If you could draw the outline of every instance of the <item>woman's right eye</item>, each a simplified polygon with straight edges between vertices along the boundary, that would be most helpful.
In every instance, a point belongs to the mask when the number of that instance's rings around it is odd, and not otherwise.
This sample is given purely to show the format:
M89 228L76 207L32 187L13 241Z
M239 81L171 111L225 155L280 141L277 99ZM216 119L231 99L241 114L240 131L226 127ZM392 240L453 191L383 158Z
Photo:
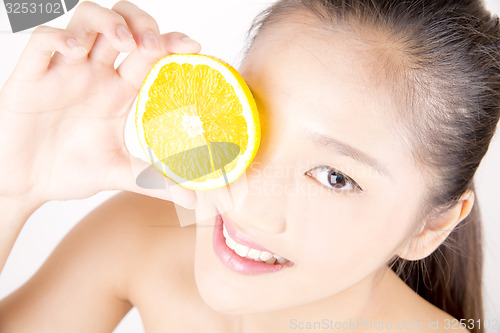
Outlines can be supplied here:
M343 173L337 170L327 166L320 166L312 169L306 172L305 175L315 178L318 182L332 190L337 191L347 191L358 190L362 191L362 188L351 178Z

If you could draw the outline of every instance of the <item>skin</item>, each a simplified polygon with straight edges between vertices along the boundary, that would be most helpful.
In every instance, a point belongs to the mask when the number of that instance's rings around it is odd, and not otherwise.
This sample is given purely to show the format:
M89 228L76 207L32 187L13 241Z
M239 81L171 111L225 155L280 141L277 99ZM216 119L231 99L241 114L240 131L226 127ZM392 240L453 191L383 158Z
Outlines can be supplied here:
M262 125L262 145L245 178L230 185L235 194L230 201L226 189L197 193L196 224L180 228L177 211L183 209L164 199L192 207L194 193L173 187L153 193L134 187L132 173L145 167L128 155L120 138L124 119L146 71L156 59L169 52L198 52L199 45L176 34L160 35L153 19L130 3L120 2L110 11L88 3L80 7L67 30L48 33L49 44L35 34L12 77L0 94L0 114L19 126L45 118L48 125L42 133L55 125L65 124L55 137L22 137L17 140L38 140L40 146L33 153L45 168L25 171L41 182L24 181L14 194L8 184L1 187L5 244L12 243L28 215L46 200L86 197L102 189L123 189L141 194L125 192L114 197L84 219L64 239L44 265L25 285L0 302L0 331L17 332L47 331L109 332L133 305L138 308L147 332L181 331L186 332L283 332L290 329L290 319L309 321L328 319L340 322L355 318L396 323L401 321L426 323L418 331L433 331L425 325L430 318L443 321L452 317L418 297L385 265L395 254L420 258L437 246L445 235L435 229L449 230L467 216L474 195L466 196L450 210L434 219L430 229L425 221L416 221L426 185L401 138L393 117L396 105L386 82L372 79L373 60L366 45L341 34L314 27L311 17L302 15L292 22L284 22L261 36L239 69L257 99ZM281 272L254 276L241 275L226 268L212 251L213 213L216 208L231 217L236 227L263 246L295 263ZM71 100L56 103L56 96L27 117L18 110L33 110L29 101L14 98L21 83L42 87L52 80L62 85L64 76L99 71L97 89L89 77L87 84ZM67 160L53 158L68 151L87 152L83 144L97 132L99 141L112 142L111 147L96 145L96 168L80 170L89 177L72 178ZM390 176L336 150L316 144L305 134L309 131L323 132L376 158ZM305 175L321 165L331 166L354 180L363 190L329 189L319 174ZM134 43L113 40L116 25L124 23L134 36ZM76 38L90 53L91 57L64 48L66 38ZM134 50L117 72L111 66L121 49ZM121 91L127 86L119 105L104 102L112 91ZM4 168L29 167L26 156L17 156ZM158 40L158 48L148 48L144 36L150 30ZM86 123L81 114L102 106ZM75 136L70 129L88 123L87 129ZM83 26L93 27L93 39L81 32ZM38 70L36 78L29 78L27 68ZM62 121L69 111L78 116ZM67 147L55 146L64 137ZM243 185L248 187L247 193L235 190ZM9 154L1 144L0 157ZM51 49L61 52L50 59ZM78 179L96 179L92 184ZM95 100L83 98L95 93ZM110 161L110 151L118 153ZM25 133L9 132L10 137ZM55 167L60 173L47 172ZM36 55L44 51L45 58Z
M198 228L196 267L201 294L218 309L232 313L275 310L286 304L299 305L340 292L373 274L394 255L413 230L423 186L417 170L393 131L387 130L392 108L390 95L382 89L373 89L370 78L364 69L355 64L366 62L354 45L341 37L326 34L318 39L318 29L304 30L305 24L282 24L260 40L248 56L240 70L257 98L264 126L262 147L246 176L250 193L235 198L234 207L226 212L240 230L249 235L258 243L295 263L293 267L277 274L267 274L252 278L233 273L224 268L212 252L206 251L212 241L210 228ZM317 144L307 138L307 132L319 132L330 135L377 158L391 174L391 177L379 174L372 168L338 152ZM326 174L317 174L315 178L303 174L321 165L327 165L343 172L356 181L364 190L351 190L347 187L332 190L316 180L326 181ZM264 306L258 302L247 303L256 289L271 297ZM212 203L220 210L227 205L222 195L207 193ZM284 290L307 289L300 297ZM319 277L314 279L309 277L313 271ZM408 209L399 210L402 205Z

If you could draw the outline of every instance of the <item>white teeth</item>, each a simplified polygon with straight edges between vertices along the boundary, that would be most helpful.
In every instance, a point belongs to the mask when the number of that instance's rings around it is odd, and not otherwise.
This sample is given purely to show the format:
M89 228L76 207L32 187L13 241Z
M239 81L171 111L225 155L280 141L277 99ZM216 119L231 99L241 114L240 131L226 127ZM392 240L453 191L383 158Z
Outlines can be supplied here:
M225 242L227 246L238 254L239 256L248 258L258 262L264 262L272 265L276 263L283 264L289 262L288 260L275 254L266 251L262 251L251 248L238 243L231 238L228 234L226 227L223 224L223 234L225 238Z
M275 254L274 257L280 265L281 264L285 264L288 260Z
M249 248L246 246L239 244L237 244L234 250L239 256L243 257L247 256L248 252L249 252Z
M226 245L233 250L234 250L237 244L234 240L228 237L227 239L226 237Z
M247 255L248 258L253 259L259 259L262 252L258 250L254 249L250 249Z
M280 264L284 264L288 262L288 260L284 258L281 258L277 259L277 262Z
M265 263L270 264L274 264L276 262L276 258L272 257L272 258L266 261L265 262Z
M260 256L260 258L262 261L266 261L272 258L273 256L273 254L269 252L265 251L263 251Z

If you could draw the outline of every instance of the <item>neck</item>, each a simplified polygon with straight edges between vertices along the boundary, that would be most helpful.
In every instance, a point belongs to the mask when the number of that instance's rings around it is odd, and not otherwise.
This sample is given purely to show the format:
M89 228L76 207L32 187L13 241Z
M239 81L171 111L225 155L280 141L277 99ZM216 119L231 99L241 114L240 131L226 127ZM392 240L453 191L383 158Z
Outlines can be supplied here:
M305 331L309 332L320 331L329 331L341 330L345 332L353 331L362 332L369 329L368 324L382 321L393 312L389 308L394 307L396 296L402 290L400 285L404 284L388 267L384 267L347 289L338 294L330 296L315 302L291 308L265 313L244 315L240 316L240 327L243 332L264 332Z

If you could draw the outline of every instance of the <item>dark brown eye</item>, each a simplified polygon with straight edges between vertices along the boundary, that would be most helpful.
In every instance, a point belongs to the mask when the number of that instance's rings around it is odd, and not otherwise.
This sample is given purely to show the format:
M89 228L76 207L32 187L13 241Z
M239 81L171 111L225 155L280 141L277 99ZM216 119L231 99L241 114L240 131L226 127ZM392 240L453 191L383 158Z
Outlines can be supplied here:
M353 180L349 177L337 170L327 166L320 166L312 169L306 172L305 175L313 178L323 185L331 189L339 191L348 191L357 189L362 191L361 187Z
M330 186L334 187L335 188L341 188L346 186L346 179L344 175L335 170L330 170L329 175L328 177Z

